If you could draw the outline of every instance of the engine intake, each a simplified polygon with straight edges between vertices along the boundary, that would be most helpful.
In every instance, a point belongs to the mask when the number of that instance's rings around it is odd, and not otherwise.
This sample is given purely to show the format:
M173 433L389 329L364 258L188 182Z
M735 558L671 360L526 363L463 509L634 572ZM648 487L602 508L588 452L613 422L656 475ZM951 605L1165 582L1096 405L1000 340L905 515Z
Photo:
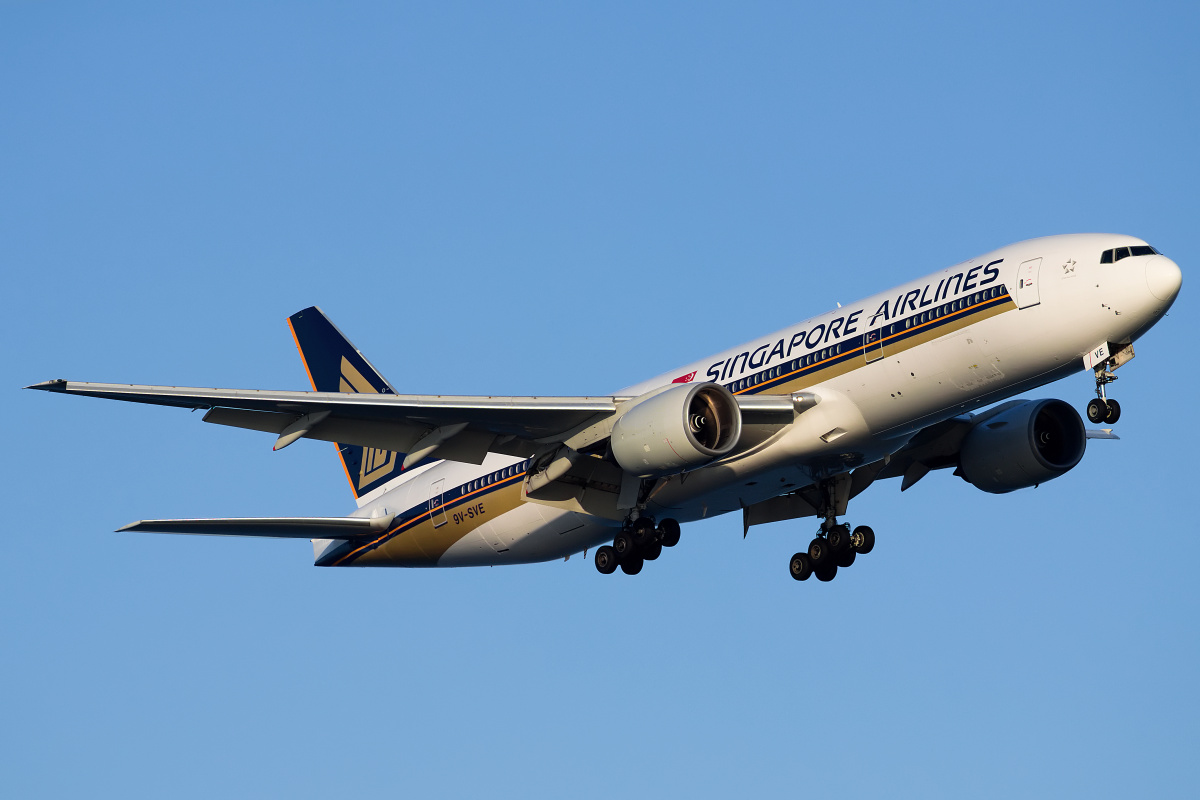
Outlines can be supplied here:
M1074 408L1062 400L1047 399L1038 401L1027 401L982 421L968 432L960 448L960 468L964 478L979 489L992 493L1004 493L1037 485L1062 475L1077 465L1084 455L1086 444L1086 433L1082 419Z
M611 434L612 453L622 469L642 477L660 476L679 472L705 464L732 451L741 436L741 412L735 397L723 386L713 383L677 385L628 402L635 404L617 420Z

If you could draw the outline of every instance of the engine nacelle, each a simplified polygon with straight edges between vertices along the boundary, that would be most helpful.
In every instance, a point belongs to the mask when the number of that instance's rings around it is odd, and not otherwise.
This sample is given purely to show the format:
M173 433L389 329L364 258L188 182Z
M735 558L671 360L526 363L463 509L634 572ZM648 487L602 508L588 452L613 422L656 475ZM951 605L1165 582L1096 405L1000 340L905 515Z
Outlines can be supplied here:
M1062 475L1077 465L1085 453L1086 433L1082 419L1074 408L1062 400L1047 399L1038 401L1028 401L982 421L968 432L960 448L960 469L965 479L979 489L997 494L1034 486Z
M618 418L611 433L611 446L614 457L624 470L642 477L661 476L700 466L733 450L741 436L741 412L735 397L723 386L712 382L673 386L647 397L628 401L635 405Z

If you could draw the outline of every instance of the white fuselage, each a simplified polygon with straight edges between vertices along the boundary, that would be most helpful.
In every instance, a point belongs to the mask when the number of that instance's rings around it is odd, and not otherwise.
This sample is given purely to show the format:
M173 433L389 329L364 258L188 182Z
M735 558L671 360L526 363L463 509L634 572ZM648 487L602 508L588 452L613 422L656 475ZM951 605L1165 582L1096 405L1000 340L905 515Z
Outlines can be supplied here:
M1076 234L1021 241L621 390L617 395L631 398L678 380L718 381L736 394L808 392L821 401L755 447L659 483L646 512L684 522L733 511L896 452L921 428L1037 387L1084 369L1083 356L1099 344L1132 342L1167 312L1178 288L1178 267L1161 255L1137 256L1101 265L1101 253L1111 248L1146 244L1133 236ZM560 558L612 540L614 522L525 500L484 520L455 518L492 487L512 487L521 483L525 460L491 454L481 467L445 461L423 467L363 498L356 517L400 512L446 514L445 525L463 525L466 532L428 566L458 566L529 562ZM454 505L440 501L454 490L464 497ZM318 562L331 544L317 543Z

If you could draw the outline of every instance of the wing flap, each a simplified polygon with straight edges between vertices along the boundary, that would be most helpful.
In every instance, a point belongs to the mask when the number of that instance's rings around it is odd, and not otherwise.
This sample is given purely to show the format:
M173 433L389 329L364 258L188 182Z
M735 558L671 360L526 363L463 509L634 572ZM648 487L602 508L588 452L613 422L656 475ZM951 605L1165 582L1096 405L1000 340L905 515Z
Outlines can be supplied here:
M229 518L142 520L119 528L118 532L130 531L179 534L308 539L349 539L383 532L390 526L393 516L376 518L330 517Z

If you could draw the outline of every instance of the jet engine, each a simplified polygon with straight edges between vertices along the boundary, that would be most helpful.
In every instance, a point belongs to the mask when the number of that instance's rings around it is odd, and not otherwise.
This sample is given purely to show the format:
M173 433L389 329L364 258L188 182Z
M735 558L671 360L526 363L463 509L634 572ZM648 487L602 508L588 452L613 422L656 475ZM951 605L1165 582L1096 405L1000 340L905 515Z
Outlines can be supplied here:
M1027 401L982 421L968 432L961 445L959 467L964 478L978 489L997 494L1034 486L1062 475L1077 465L1085 452L1086 434L1082 419L1072 406L1061 400L1047 399L1038 401Z
M629 401L635 405L616 420L611 435L611 447L615 459L624 470L642 477L661 476L700 466L733 450L741 436L741 412L735 397L723 386L713 383L675 385L656 393Z

